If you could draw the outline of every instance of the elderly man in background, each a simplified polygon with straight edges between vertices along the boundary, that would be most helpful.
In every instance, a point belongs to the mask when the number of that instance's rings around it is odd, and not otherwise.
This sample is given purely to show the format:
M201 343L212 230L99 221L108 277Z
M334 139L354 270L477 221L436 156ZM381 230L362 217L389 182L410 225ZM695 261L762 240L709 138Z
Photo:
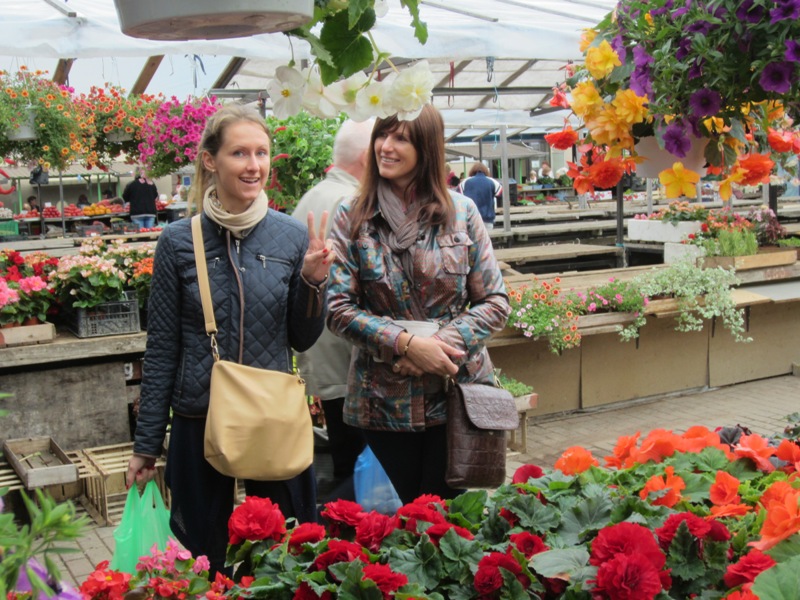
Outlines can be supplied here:
M345 424L342 419L352 347L350 343L336 336L326 329L311 349L297 355L298 368L306 383L307 393L321 399L326 423L334 472L331 499L342 498L354 500L352 479L355 463L365 444L360 430ZM329 226L334 222L333 215L341 202L354 196L367 163L371 134L375 119L360 123L350 120L344 122L335 136L333 152L333 166L328 170L324 179L305 193L291 215L305 224L308 213L321 214L324 210L330 213Z

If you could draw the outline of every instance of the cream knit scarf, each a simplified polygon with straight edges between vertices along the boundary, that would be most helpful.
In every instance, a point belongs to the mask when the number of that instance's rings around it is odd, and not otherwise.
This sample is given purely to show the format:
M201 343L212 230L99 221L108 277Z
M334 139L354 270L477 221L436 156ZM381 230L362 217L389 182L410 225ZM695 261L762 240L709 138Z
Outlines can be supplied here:
M264 218L268 211L268 199L263 189L258 196L244 212L237 214L233 214L226 211L217 197L216 186L211 184L205 192L203 202L203 211L213 221L229 231L237 238L242 238Z

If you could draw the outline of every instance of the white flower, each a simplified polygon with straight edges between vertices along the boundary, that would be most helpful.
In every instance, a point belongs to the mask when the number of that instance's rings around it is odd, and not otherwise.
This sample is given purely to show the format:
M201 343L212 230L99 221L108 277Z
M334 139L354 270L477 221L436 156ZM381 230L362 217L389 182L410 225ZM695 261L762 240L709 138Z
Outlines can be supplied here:
M356 109L356 100L358 92L365 87L368 81L367 77L363 72L359 71L348 78L334 83L331 87L336 89L342 96L344 102L339 108L351 116Z
M275 73L276 77L267 84L267 90L273 102L273 113L279 119L284 119L298 113L302 106L306 83L305 79L301 73L295 69L287 66L282 66L277 68Z
M388 99L390 103L397 111L399 120L413 120L418 116L424 105L431 102L432 90L434 83L434 77L426 61L421 61L401 72L394 81L388 93Z
M374 6L373 8L377 18L385 17L388 12L389 8L388 0L375 0Z
M323 86L319 75L315 70L304 71L307 80L307 84L303 98L303 106L309 113L322 118L334 118L341 112L341 108L346 104L343 93L335 86L327 87Z
M368 85L359 90L356 96L354 109L350 114L351 118L355 121L361 122L371 117L386 118L393 112L390 107L385 101L389 86L385 81L381 82L373 81Z

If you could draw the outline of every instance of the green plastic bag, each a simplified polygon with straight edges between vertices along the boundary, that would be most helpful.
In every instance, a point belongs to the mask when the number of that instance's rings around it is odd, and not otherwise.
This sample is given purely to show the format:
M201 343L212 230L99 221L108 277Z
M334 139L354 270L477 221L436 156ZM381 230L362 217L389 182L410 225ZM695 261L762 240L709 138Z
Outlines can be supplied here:
M154 544L158 546L159 550L164 551L171 533L169 523L169 512L166 508L159 490L155 482L151 480L146 485L140 497L137 486L132 486L128 494L121 521L114 532L115 548L110 567L119 571L134 574L140 557L149 555Z

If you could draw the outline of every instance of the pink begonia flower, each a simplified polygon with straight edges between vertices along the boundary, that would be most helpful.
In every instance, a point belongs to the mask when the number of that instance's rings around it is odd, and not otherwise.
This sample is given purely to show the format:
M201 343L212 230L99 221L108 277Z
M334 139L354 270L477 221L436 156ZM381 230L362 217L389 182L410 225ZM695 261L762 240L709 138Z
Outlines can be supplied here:
M18 283L20 287L20 290L29 295L34 292L37 292L47 288L47 284L40 276L32 276L20 280Z

